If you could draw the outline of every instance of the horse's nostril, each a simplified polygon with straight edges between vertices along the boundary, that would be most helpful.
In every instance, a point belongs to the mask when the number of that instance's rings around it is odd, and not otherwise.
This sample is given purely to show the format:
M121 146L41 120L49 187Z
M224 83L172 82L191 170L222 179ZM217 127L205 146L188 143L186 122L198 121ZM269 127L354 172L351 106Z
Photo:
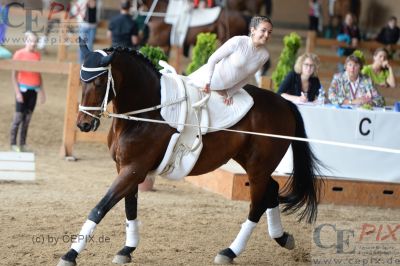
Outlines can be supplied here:
M80 130L84 132L89 132L91 128L91 125L88 123L81 123L77 125Z

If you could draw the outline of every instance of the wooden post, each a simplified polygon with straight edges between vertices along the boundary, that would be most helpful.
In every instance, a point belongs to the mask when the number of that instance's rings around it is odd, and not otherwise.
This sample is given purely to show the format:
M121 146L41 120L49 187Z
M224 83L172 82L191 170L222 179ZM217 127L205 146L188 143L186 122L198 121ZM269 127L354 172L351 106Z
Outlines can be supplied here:
M70 63L69 70L69 75L68 80L66 100L66 109L64 117L64 127L62 144L60 152L60 155L66 157L72 157L73 146L75 142L76 132L75 128L77 109L78 111L78 91L80 79L79 71L80 69L80 65L74 63Z
M180 64L181 60L181 56L183 52L183 48L178 46L172 46L171 48L170 55L173 55L171 56L170 57L169 64L174 67L177 73L179 74L181 73Z
M266 76L262 76L261 79L259 86L261 88L273 91L273 83L271 78Z
M69 19L62 16L60 19L60 27L59 25L60 30L59 34L60 42L58 46L57 60L59 61L63 61L67 59L67 48L65 42L67 38L67 34Z
M311 53L314 52L315 48L316 40L316 32L314 31L308 31L307 35L306 44L306 51L307 53Z
M57 60L60 61L64 61L69 59L68 52L68 48L66 44L67 40L70 44L71 45L76 44L79 34L79 29L78 27L75 19L70 17L69 13L67 11L63 11L64 15L60 15L59 37L60 41L59 46L58 44ZM68 32L70 27L74 27L74 31L78 30L77 34L72 34L71 32L69 36ZM71 38L71 33L74 37Z

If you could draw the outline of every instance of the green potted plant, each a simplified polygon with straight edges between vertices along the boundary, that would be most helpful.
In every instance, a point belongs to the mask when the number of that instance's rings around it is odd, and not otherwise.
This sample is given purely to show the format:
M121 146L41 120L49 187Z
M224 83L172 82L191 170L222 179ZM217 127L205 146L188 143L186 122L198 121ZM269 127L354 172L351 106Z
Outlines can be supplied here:
M296 33L293 32L283 38L284 47L280 55L278 63L276 68L272 74L272 79L275 92L278 90L279 86L289 72L292 70L296 60L296 56L301 44L301 40L300 36Z
M186 74L188 75L192 73L198 69L208 61L208 59L217 48L217 35L213 33L200 33L199 35L198 33L196 40L196 44L193 49L192 61L191 62L188 66L186 70Z
M147 45L141 47L139 51L151 61L159 71L161 69L163 68L158 64L159 60L169 61L168 60L168 58L164 52L160 47L155 47Z

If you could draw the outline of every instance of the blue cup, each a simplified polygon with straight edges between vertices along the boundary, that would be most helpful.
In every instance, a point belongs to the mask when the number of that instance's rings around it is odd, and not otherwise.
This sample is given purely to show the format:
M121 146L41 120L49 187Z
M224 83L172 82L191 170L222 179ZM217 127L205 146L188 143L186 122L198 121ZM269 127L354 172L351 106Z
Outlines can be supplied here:
M395 102L394 107L394 111L396 112L400 112L400 101L396 101L398 102Z

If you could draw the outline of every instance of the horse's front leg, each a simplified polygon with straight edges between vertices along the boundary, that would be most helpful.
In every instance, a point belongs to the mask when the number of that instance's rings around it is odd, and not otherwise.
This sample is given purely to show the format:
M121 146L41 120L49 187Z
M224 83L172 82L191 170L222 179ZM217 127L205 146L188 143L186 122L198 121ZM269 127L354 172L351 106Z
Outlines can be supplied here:
M125 246L114 256L113 263L119 264L123 264L128 263L132 261L131 254L136 248L139 242L139 223L137 219L137 205L138 189L136 188L134 192L135 193L131 193L125 197L125 201L126 225L126 239Z
M111 208L123 198L133 193L137 192L138 184L144 180L146 173L137 171L136 167L130 166L122 168L118 176L106 194L90 213L79 234L79 237L72 243L71 248L59 261L58 266L69 266L76 265L76 257L82 252L86 245L86 244L91 237L96 227Z
M279 201L278 203L279 184L271 177L267 179L265 177L252 182L251 176L249 174L250 182L251 205L248 218L242 225L238 235L229 247L219 252L215 258L214 262L217 264L228 264L233 263L233 260L243 252L252 233L259 221L262 215L265 213L267 218L269 236L274 239L279 245L288 249L294 249L294 241L293 236L283 231L283 227L280 218Z

